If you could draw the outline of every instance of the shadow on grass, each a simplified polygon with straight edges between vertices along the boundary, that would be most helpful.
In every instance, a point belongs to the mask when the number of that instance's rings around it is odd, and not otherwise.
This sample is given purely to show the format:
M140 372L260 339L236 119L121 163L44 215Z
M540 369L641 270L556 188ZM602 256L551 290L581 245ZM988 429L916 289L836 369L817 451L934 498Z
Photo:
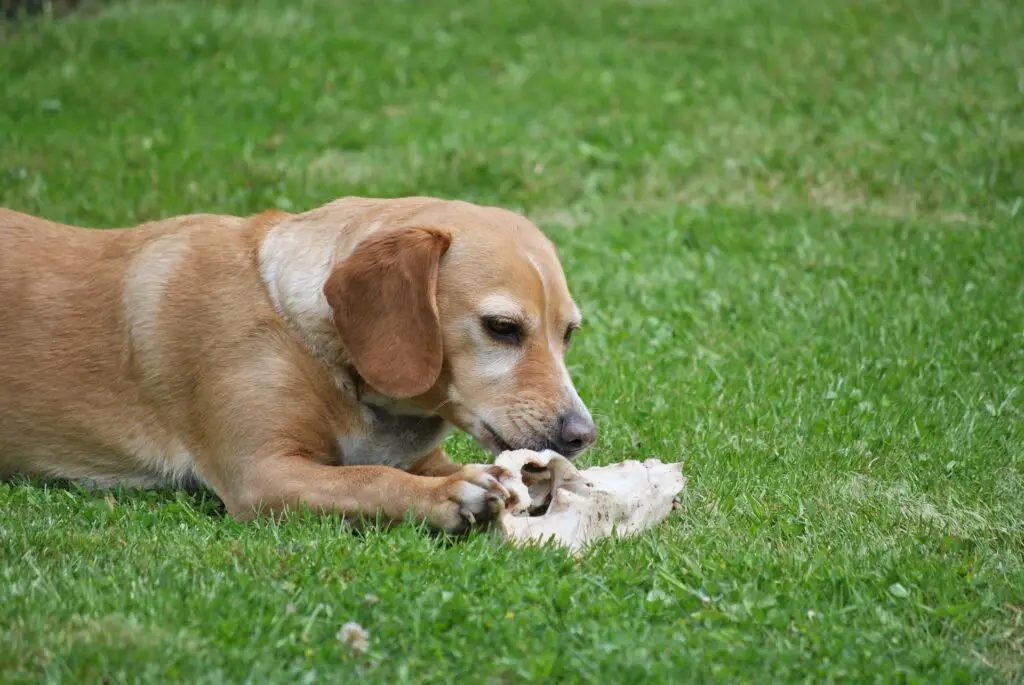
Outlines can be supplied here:
M0 0L0 20L16 26L30 25L33 21L49 19L59 19L74 13L81 13L96 9L104 4L109 4L110 0Z
M4 480L0 479L0 485L66 492L79 499L87 507L91 504L138 511L145 508L154 511L164 508L180 511L183 506L194 516L200 516L214 520L234 521L223 503L214 493L197 483L190 483L176 488L168 487L151 489L117 485L108 488L92 486L76 481L58 478L30 477L17 475ZM287 511L285 516L265 514L255 517L249 523L258 526L284 524L286 520L295 523L314 521L318 524L335 525L357 539L366 539L388 534L399 526L411 529L429 539L440 549L449 549L482 532L493 532L485 528L476 527L457 533L451 533L434 529L425 523L408 517L400 521L390 521L377 516L346 517L336 512L319 512L303 505Z
M197 484L190 484L176 488L160 488L154 489L140 488L118 485L107 488L91 486L76 481L59 478L29 477L17 475L0 482L13 487L25 487L70 492L85 501L99 502L104 501L116 505L135 507L142 503L155 507L187 503L195 512L217 517L226 517L227 513L223 503L214 494Z

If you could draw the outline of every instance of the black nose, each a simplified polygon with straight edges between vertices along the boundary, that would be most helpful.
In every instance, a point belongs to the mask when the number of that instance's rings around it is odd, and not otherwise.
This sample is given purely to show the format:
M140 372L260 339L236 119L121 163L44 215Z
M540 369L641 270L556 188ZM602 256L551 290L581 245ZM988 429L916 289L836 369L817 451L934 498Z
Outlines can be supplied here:
M574 455L582 451L594 443L597 437L597 430L592 420L587 416L578 412L572 411L560 416L557 429L557 433L553 441L555 450L564 456Z

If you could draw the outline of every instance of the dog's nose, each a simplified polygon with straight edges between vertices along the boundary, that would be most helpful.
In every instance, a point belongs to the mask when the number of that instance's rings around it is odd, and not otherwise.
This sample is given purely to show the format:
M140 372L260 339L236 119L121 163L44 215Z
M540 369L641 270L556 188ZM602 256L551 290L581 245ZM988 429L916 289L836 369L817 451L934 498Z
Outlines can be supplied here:
M594 443L597 437L597 428L590 417L575 411L564 413L560 418L554 447L557 451L565 456L573 455L582 451Z

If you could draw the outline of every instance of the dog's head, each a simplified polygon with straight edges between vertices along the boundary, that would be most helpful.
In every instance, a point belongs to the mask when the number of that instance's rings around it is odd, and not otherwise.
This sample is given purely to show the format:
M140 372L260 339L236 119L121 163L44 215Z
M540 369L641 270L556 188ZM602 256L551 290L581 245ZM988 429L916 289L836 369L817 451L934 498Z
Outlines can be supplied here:
M580 326L580 313L569 292L554 246L531 222L513 212L463 203L437 203L390 226L386 222L359 242L351 253L335 265L323 289L350 362L375 393L395 399L406 399L467 431L484 447L494 452L510 449L552 449L571 458L595 442L596 428L567 371L564 359L574 333Z

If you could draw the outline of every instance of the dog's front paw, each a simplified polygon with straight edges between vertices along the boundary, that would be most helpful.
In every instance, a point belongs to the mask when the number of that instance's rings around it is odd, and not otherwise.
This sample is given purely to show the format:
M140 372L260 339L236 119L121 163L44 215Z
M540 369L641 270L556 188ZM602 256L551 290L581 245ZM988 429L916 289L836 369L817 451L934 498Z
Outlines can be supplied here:
M500 479L510 476L508 471L502 467L494 465L473 465L465 465L461 470L444 479L437 489L437 505L431 517L431 523L436 527L451 533L461 533L476 525L483 525L493 520L499 515L510 495L507 489L501 484Z

